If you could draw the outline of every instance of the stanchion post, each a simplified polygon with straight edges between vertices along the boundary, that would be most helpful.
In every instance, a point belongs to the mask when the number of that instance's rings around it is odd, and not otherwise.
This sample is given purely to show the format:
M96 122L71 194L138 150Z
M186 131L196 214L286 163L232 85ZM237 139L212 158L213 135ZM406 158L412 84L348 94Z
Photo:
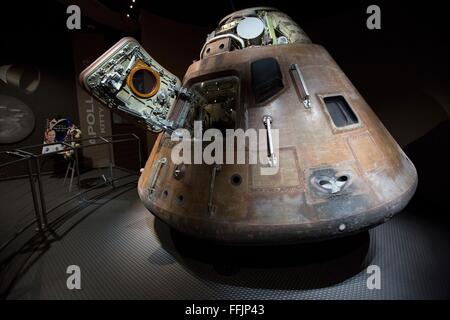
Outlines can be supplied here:
M36 171L36 176L38 184L40 201L41 207L42 221L42 225L44 229L46 229L48 225L47 216L47 212L45 199L43 186L42 183L40 166L39 161L39 157L34 155L32 156L33 158L35 163Z
M78 190L81 190L80 176L79 163L78 148L75 147L73 150L75 155L75 167L77 178L77 184Z
M26 159L27 163L27 169L30 185L32 196L35 214L36 221L38 230L39 232L43 233L42 223L41 214L37 197L34 180L32 169L32 165L30 156Z

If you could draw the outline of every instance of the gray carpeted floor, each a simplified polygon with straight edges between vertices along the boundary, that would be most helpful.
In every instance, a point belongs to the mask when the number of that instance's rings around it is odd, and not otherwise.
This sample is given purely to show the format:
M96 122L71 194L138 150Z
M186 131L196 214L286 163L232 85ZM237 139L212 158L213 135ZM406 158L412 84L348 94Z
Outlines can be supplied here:
M188 238L173 232L149 213L139 201L135 183L124 182L116 189L105 187L95 198L70 207L53 222L53 232L46 243L36 236L17 251L2 252L1 286L5 298L12 299L299 299L450 299L450 239L449 226L441 223L433 223L419 215L404 211L389 222L370 231L356 236L317 244L268 247L240 247L234 248L219 246ZM66 270L69 265L78 265L81 269L81 290L68 290L66 284L67 277ZM365 284L369 276L366 271L368 265L379 265L381 272L381 290L369 290Z

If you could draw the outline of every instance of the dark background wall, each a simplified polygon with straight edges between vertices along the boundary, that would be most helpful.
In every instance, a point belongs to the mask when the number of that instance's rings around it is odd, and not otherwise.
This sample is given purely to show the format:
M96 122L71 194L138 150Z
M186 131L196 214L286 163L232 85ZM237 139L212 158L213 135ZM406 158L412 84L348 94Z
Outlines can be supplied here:
M22 91L12 86L0 81L0 93L18 98L31 108L34 114L36 122L33 132L26 138L18 143L10 145L0 145L1 150L27 145L42 143L47 117L60 115L72 118L72 121L78 122L72 60L72 53L69 33L65 25L65 16L60 13L65 13L65 7L54 1L41 1L38 6L36 1L15 1L8 4L1 3L0 16L0 66L10 64L26 64L38 67L41 73L41 84L33 95L27 95Z
M160 64L164 66L181 79L182 79L188 67L194 59L198 59L200 51L205 41L207 33L211 32L213 28L206 26L198 26L173 20L170 18L161 17L143 10L140 17L141 33L141 43L146 49Z

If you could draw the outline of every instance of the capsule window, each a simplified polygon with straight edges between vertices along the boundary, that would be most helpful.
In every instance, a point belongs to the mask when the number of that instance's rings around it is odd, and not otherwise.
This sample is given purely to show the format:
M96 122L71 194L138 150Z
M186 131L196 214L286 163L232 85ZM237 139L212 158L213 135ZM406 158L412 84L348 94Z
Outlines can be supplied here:
M133 93L142 98L148 98L152 97L159 91L160 85L160 77L158 73L139 59L131 70L129 75L127 79L127 85L132 89Z
M260 103L272 97L277 93L283 88L283 83L282 74L278 63L276 59L272 58L264 58L251 63L252 88L255 98L256 103Z
M323 99L325 103L327 110L330 115L333 122L336 127L343 127L359 123L356 115L353 111L350 106L347 102L344 97L339 95L340 96L334 96L324 97Z

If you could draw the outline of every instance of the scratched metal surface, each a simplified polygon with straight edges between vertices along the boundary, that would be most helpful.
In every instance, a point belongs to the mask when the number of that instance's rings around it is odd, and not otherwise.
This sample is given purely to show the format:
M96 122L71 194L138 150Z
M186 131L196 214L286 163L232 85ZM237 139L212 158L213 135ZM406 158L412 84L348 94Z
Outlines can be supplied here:
M74 214L54 231L60 236L47 247L40 246L40 250L22 252L20 259L27 257L28 265L8 292L7 299L413 299L450 298L450 261L448 225L431 223L405 211L389 222L359 236L321 244L268 248L229 248L199 243L174 234L163 224L150 215L139 200L135 186L115 190ZM81 284L83 290L71 291L66 288L66 267L73 264L79 265L82 273ZM381 267L381 290L368 290L366 286L367 273L365 268L372 263ZM8 277L12 276L14 270L10 270Z

